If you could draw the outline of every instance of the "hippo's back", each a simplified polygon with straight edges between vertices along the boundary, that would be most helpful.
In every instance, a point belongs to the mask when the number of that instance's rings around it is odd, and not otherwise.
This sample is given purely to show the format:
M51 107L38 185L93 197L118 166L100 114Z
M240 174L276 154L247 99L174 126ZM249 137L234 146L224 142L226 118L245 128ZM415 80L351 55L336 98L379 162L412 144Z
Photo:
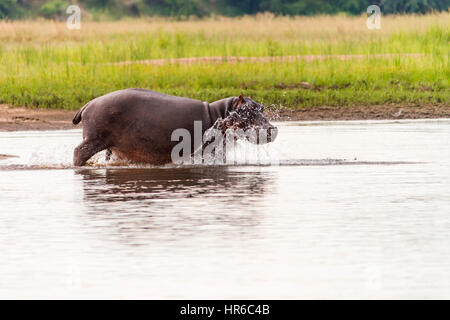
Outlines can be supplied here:
M197 107L202 107L203 103L198 100L183 97L179 97L145 89L136 89L127 89L115 91L94 99L90 103L106 110L119 111L139 111L140 107L146 110L158 111L171 110L175 110L182 111L183 109Z
M88 103L82 113L83 126L90 123L95 126L110 125L128 126L132 124L139 125L156 125L175 128L184 127L195 120L202 120L205 112L205 106L203 102L193 99L173 96L151 90L141 89L125 89L110 93L95 99Z

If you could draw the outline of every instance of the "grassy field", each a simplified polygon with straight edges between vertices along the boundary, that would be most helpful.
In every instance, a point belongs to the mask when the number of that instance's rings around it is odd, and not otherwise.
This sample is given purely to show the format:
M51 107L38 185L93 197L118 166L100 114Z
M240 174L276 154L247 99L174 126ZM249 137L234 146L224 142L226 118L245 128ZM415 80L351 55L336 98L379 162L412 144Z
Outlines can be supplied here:
M324 105L337 106L383 104L416 105L442 104L450 107L450 13L421 16L382 16L381 30L367 30L365 17L327 16L313 17L277 18L267 14L254 17L232 18L215 17L204 20L176 21L159 19L110 22L82 22L81 30L67 30L65 23L48 21L0 22L0 103L22 106L53 108L77 109L92 98L114 90L131 87L147 88L173 94L211 101L243 92L264 103L297 108ZM365 58L344 60L332 58L311 61L307 60L263 62L168 64L157 65L137 63L141 60L172 58L217 56L271 57L293 55L349 55L364 54ZM421 53L423 56L401 56L406 53ZM395 54L381 58L373 54Z

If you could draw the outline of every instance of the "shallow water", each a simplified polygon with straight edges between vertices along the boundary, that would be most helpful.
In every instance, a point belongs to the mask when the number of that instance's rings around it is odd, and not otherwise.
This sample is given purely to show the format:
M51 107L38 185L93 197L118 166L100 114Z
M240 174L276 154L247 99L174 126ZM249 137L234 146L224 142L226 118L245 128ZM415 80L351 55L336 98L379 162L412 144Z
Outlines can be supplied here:
M242 163L234 166L148 167L106 163L101 155L97 157L93 166L81 169L71 168L72 149L81 141L81 131L27 132L0 133L0 153L20 156L0 161L0 298L352 298L450 298L450 163L450 120L424 121L370 121L291 123L280 123L278 140L263 150L275 165L260 166Z

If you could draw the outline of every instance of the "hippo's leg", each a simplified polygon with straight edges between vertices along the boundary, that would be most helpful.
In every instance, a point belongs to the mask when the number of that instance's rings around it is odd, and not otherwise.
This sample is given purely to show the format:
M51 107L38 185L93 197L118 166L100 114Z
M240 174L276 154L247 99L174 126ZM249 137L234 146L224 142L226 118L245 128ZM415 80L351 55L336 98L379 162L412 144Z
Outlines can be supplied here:
M73 159L74 163L74 166L84 166L86 163L92 156L108 147L105 143L101 141L91 140L85 140L79 145L75 148L74 153Z
M112 155L112 151L109 149L107 149L106 152L105 159L106 161L110 161Z

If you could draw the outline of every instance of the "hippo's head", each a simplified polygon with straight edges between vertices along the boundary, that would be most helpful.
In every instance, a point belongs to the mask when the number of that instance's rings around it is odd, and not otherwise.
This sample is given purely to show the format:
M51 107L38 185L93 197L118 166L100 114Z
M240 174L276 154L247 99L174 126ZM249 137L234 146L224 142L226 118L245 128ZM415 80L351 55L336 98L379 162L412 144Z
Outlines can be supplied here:
M256 102L249 97L243 97L241 94L238 98L234 98L230 107L228 110L226 118L216 123L214 127L224 132L228 130L242 130L245 132L251 132L255 133L256 139L248 139L252 142L257 143L266 143L274 141L279 130L274 126L264 117L263 112L264 109L262 105Z

